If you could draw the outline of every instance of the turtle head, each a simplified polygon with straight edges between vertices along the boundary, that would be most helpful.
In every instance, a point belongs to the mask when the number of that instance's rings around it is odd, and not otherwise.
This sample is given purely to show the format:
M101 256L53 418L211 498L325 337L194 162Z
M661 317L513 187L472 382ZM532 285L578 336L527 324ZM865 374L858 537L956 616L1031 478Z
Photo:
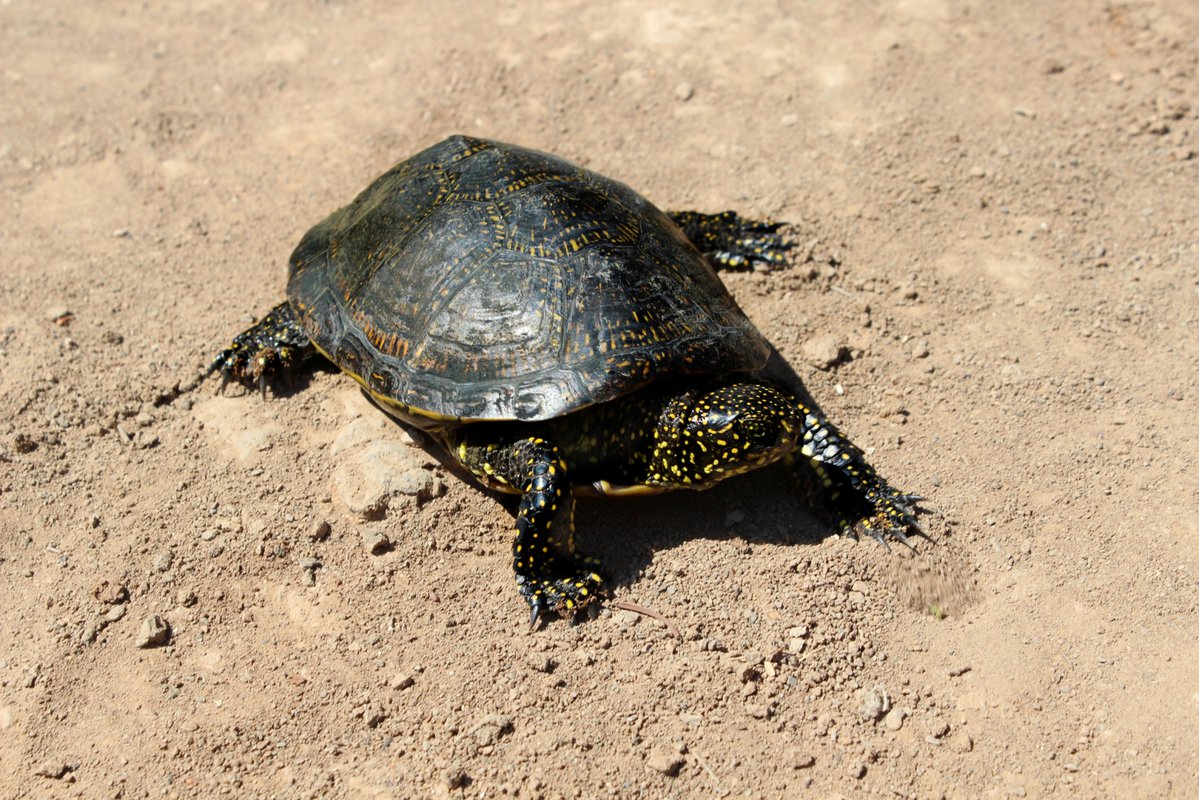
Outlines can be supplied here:
M709 391L692 392L673 401L655 435L655 471L664 482L701 486L763 466L777 460L795 448L802 424L799 405L795 399L774 386L746 381L727 383Z

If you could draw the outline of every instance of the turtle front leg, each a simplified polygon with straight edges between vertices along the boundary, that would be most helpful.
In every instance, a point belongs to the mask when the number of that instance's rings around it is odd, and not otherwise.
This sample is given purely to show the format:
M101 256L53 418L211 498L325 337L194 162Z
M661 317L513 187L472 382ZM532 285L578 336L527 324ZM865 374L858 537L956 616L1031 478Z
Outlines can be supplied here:
M299 323L290 304L285 302L276 306L254 325L234 338L230 346L218 353L202 378L206 377L219 370L222 375L221 391L232 379L250 385L257 384L264 397L268 380L280 376L289 376L316 352L307 334Z
M514 568L519 591L531 608L533 625L543 611L574 611L595 601L601 581L598 560L578 553L574 543L573 497L566 465L557 448L542 438L530 437L504 443L480 443L468 433L458 442L450 442L454 454L460 462L486 484L518 491L521 495L516 518L516 537L513 544Z
M766 222L747 219L732 211L713 214L684 211L670 213L670 217L683 231L688 238L718 269L747 270L760 266L777 267L786 263L785 252L792 245L776 232L784 223Z
M916 505L923 497L898 491L878 474L866 460L863 452L826 419L819 416L802 404L797 404L802 420L798 446L789 460L795 475L824 496L836 515L838 524L844 532L856 534L860 529L887 547L887 537L891 537L911 548L910 531L925 538L930 538L916 519Z

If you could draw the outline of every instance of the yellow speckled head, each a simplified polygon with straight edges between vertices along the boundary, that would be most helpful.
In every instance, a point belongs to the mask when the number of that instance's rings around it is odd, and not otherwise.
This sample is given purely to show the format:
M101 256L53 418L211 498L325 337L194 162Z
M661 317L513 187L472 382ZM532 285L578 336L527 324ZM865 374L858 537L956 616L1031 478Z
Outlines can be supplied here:
M673 402L655 432L652 462L653 481L666 484L698 487L714 483L724 478L755 469L777 460L795 448L801 425L800 410L794 400L775 387L749 382L739 382L725 385L703 394L690 394Z

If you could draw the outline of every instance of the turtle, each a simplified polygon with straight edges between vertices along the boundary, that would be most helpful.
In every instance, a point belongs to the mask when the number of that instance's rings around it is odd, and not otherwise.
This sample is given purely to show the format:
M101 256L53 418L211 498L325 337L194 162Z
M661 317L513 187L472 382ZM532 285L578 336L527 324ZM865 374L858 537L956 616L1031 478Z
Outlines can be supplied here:
M447 460L484 487L517 496L513 558L516 583L535 624L542 613L581 610L599 597L603 581L599 562L575 547L575 497L645 495L677 489L701 489L783 459L847 530L911 546L911 534L926 536L917 519L920 496L897 491L870 466L860 449L803 399L807 394L769 378L766 368L774 350L733 299L716 270L782 267L789 246L778 223L746 219L737 213L663 212L628 186L553 155L497 141L456 134L401 162L305 234L290 257L286 299L216 355L207 371L262 390L322 357L353 378L380 408L423 433Z

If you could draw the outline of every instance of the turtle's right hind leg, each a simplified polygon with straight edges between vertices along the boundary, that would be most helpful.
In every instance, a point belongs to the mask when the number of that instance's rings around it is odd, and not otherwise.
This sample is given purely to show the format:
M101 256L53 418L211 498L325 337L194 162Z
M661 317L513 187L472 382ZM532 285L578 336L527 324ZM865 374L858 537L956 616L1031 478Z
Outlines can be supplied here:
M316 353L308 336L300 325L290 304L284 302L274 308L254 325L236 337L230 346L218 353L203 377L219 371L222 376L221 392L232 379L249 386L257 385L265 398L266 383L281 378L288 378Z

